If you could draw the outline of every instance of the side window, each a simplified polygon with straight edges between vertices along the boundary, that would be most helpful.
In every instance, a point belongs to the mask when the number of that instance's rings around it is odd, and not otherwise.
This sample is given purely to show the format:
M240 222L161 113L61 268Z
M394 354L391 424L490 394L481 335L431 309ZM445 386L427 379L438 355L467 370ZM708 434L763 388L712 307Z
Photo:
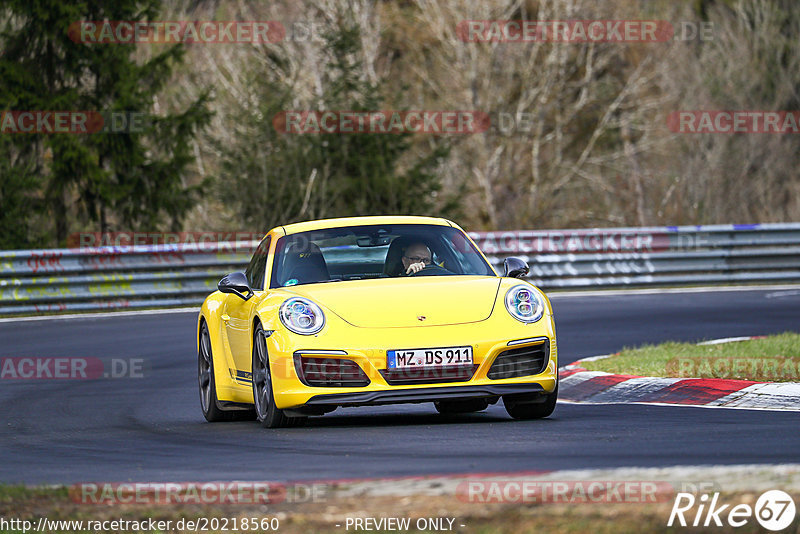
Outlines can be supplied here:
M249 284L252 289L262 290L264 286L266 263L270 245L270 238L268 235L259 245L254 253L252 258L245 272Z

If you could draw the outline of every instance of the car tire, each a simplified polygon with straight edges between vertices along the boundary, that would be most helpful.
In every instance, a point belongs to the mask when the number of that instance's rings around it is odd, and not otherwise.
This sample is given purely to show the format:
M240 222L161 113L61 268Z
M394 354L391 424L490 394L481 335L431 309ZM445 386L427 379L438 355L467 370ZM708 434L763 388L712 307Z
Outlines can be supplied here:
M252 361L252 382L255 412L257 420L266 428L278 428L302 426L306 423L307 417L287 417L282 410L276 407L274 398L265 333L260 323L255 326Z
M219 406L216 391L216 386L214 372L214 360L210 340L210 336L206 322L202 321L200 328L199 339L198 362L198 380L200 393L201 409L205 419L209 422L220 422L233 420L237 412L231 411L223 411Z
M535 399L537 402L530 402L532 397L506 396L503 397L503 403L508 414L513 418L519 420L526 420L546 418L552 414L556 405L558 393L558 383L556 383L556 387L552 393L543 395L544 401L541 400L542 394Z
M478 412L487 409L490 402L486 399L467 399L469 400L455 401L440 401L434 402L434 406L439 413L445 415L461 414Z

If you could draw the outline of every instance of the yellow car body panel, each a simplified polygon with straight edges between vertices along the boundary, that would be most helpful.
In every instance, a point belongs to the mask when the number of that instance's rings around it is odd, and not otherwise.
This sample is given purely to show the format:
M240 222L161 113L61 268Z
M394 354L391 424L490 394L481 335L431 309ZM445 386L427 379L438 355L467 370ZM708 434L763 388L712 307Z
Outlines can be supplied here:
M213 356L216 393L219 401L241 404L253 404L251 366L254 324L259 321L268 334L267 343L275 406L280 409L302 407L317 396L392 391L511 384L539 385L544 392L553 392L557 384L557 350L555 326L550 302L543 293L524 280L494 276L461 275L449 277L438 277L352 280L335 284L316 283L254 291L254 296L246 301L234 295L214 291L203 303L198 319L198 333L201 320L208 325ZM387 350L451 347L471 345L477 370L468 381L423 384L389 385L380 372L387 369ZM358 387L314 387L305 385L296 374L294 356L296 351L325 351L324 358L342 358L355 361L369 379L369 385ZM271 239L264 286L269 289L273 255L279 237L309 230L376 224L423 224L453 227L463 232L457 225L442 218L388 216L321 220L277 227L267 234ZM498 354L505 350L544 343L549 343L549 359L540 374L512 378L492 379L486 375ZM285 299L296 296L308 298L320 306L325 316L325 325L316 335L296 334L284 326L277 313ZM505 293L515 285L527 285L539 293L546 306L542 318L533 323L524 323L511 316L504 304ZM358 303L367 298L374 308L360 309ZM383 302L383 307L376 307L375 302Z

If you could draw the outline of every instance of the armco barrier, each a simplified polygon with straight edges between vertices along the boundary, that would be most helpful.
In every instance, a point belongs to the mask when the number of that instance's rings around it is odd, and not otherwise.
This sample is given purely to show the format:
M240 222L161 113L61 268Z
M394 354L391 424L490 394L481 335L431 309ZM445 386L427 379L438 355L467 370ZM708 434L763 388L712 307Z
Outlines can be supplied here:
M498 270L502 269L503 258L514 255L526 259L532 268L528 279L544 289L572 288L576 289L769 282L800 282L800 223L732 225L493 232L470 234ZM83 310L198 305L225 273L244 268L257 244L254 240L234 243L202 243L0 252L0 315Z
M243 269L257 245L256 241L238 242L127 246L0 252L0 315L66 311L198 305L206 295L215 290L217 282L225 273Z
M778 224L726 225L639 228L498 232L470 234L495 266L501 265L505 256L520 256L532 267L528 278L543 289L566 288L583 288L771 282L800 282L800 223Z

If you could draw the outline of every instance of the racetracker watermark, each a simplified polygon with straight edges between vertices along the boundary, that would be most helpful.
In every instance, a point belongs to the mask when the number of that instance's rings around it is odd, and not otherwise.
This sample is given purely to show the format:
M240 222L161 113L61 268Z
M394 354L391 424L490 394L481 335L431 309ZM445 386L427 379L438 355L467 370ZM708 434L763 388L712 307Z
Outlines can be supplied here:
M282 41L286 35L286 30L281 22L273 21L187 21L76 21L69 25L68 34L73 41L86 44L131 44L146 43L175 44L179 43L192 44L220 44L243 43L257 44L274 43Z
M252 243L260 241L264 237L263 233L257 232L239 231L235 232L229 231L218 232L214 231L196 232L83 232L70 234L67 239L67 246L71 248L90 249L101 247L110 247L124 249L131 247L171 245L182 244L181 249L186 251L241 252L253 252L254 247Z
M693 133L711 133L734 134L738 133L777 134L795 134L800 133L800 111L726 110L695 110L691 111L676 111L669 114L667 118L667 125L671 132L684 134Z
M120 111L53 111L31 110L9 110L0 112L0 133L7 134L87 134L110 133L142 133L151 125L150 115L142 112Z
M74 503L96 505L142 504L151 505L200 504L225 504L260 505L280 503L321 503L328 499L330 488L328 484L317 482L304 483L300 482L183 482L136 483L82 483L71 486L68 492Z
M642 42L647 43L666 42L672 40L676 33L672 24L662 20L549 20L545 21L529 20L468 20L458 23L456 30L459 39L466 42L524 43L535 42L574 43L611 42Z
M780 356L764 358L748 357L683 357L670 359L666 365L666 375L672 377L705 378L728 378L732 376L745 376L759 380L772 380L793 381L800 380L800 357L793 358Z
M0 359L0 380L87 380L96 379L143 378L146 373L147 362L140 358L115 358L104 360L94 357L5 357Z
M634 231L627 232L621 231L576 230L576 231L538 231L473 233L471 236L480 249L486 254L525 253L569 253L612 252L647 252L671 248L669 235Z
M355 360L347 358L321 357L299 353L294 356L294 376L291 367L287 366L282 369L275 369L272 373L291 379L296 375L302 382L308 385L352 383L368 379L371 381L384 380L391 384L406 381L438 382L443 381L469 381L476 371L477 365L449 363L455 360L454 350L425 350L426 361L380 369L366 363L358 364ZM367 357L389 354L390 350L376 349L363 349L363 354ZM515 364L504 366L504 371L511 373L516 370L530 370L529 364ZM427 318L418 315L417 319L421 325Z
M278 133L305 134L413 134L417 133L438 134L472 134L488 131L491 122L489 114L482 111L442 110L401 111L391 110L357 111L329 110L325 111L305 110L280 111L273 119L273 126Z
M457 517L419 517L414 519L406 517L385 517L347 517L344 522L344 527L345 531L372 531L391 532L395 531L404 532L410 532L414 530L421 532L439 532L452 531L456 530L456 526L464 527L466 525L460 524L456 525ZM339 527L342 525L338 524L335 526Z
M456 490L457 499L470 503L552 504L569 504L650 503L670 501L677 491L672 483L661 481L606 481L602 480L582 481L493 480L467 480L459 483Z

